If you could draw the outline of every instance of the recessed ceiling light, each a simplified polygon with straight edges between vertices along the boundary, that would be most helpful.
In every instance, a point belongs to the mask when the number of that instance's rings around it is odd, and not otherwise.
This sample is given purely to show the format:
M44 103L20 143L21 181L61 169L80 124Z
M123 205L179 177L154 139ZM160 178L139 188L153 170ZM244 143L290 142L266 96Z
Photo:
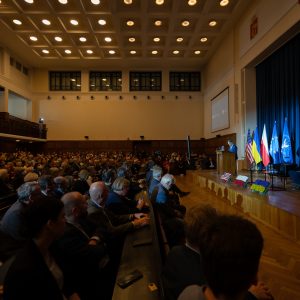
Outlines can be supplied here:
M32 0L24 0L25 2L31 4L35 2ZM1 2L0 1L0 3L1 3Z
M73 19L71 19L70 22L71 24L76 26L77 25L79 24L77 20Z
M105 42L109 42L108 43L112 41L112 38L110 37L106 37L104 38Z
M183 38L181 37L179 37L175 40L178 42L182 42L183 40Z
M99 5L100 4L100 0L91 0L91 3L94 5Z
M98 22L98 24L102 26L106 25L106 20L102 19L99 19Z
M71 81L74 82L77 80L75 78L71 78Z
M182 21L181 25L185 27L189 26L190 22L187 20L183 20L185 21Z
M54 40L55 38L55 41L60 42L62 42L62 38L58 36L55 36Z
M49 20L45 19L43 19L42 22L43 24L49 26L51 23Z
M128 5L131 4L132 4L132 0L124 0L124 3Z
M115 50L109 50L109 54L115 54L116 53Z
M198 55L202 52L200 50L196 50L195 49L194 54Z
M158 37L156 37L154 38L153 39L154 42L159 42L160 40L160 38Z
M203 43L207 41L209 39L207 37L203 37L199 40L202 42L203 42Z
M173 53L174 54L176 55L179 54L179 50L174 50Z
M31 41L37 41L39 39L35 36L31 36L29 37Z
M67 49L64 51L66 54L71 54L72 53L71 50Z
M132 43L135 42L136 39L133 37L131 37L127 40L130 40L128 41Z
M217 21L213 20L209 22L209 26L213 27L217 25Z
M136 51L135 50L131 50L130 53L131 54L136 54Z
M157 50L153 50L151 53L155 55L159 53L158 52Z
M86 42L88 40L84 37L80 37L79 40L82 42Z
M42 52L46 54L49 54L49 50L43 49Z
M93 54L93 51L89 49L85 51L87 52L85 53L89 54Z
M189 6L193 6L198 2L195 0L189 0L188 3Z
M162 21L161 20L157 20L154 22L155 26L161 26L162 25Z
M130 20L129 20L126 22L127 26L133 26L134 25L134 21Z
M227 6L229 4L229 0L221 0L220 2L220 6Z
M161 5L164 4L164 0L157 0L155 1L157 5Z
M59 2L59 3L63 4L67 4L68 2L68 0L58 0Z
M13 23L17 25L22 25L22 22L20 20L16 19L15 20L14 18Z

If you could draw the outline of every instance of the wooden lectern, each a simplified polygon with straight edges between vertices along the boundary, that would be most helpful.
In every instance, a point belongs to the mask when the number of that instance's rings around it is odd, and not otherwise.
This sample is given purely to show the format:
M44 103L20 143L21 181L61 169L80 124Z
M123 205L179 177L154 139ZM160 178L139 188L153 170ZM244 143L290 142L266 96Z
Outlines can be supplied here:
M216 151L217 159L217 168L218 174L222 174L225 172L229 173L233 175L236 175L236 164L235 153L227 152L219 150Z

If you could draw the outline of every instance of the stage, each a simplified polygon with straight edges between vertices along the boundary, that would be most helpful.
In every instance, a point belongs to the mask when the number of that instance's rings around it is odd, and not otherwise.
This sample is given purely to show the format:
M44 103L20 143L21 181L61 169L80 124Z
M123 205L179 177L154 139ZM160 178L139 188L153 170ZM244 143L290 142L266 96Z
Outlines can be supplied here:
M220 180L220 176L216 170L198 170L192 172L193 182L201 188L203 188L215 193L223 201L236 208L242 213L250 217L259 221L275 230L282 235L295 241L300 242L300 190L294 190L288 178L285 190L279 189L269 190L267 195L261 195L255 192L251 192L249 188L243 188L232 183L225 183ZM260 179L265 179L264 174L253 174L253 180ZM274 178L274 186L282 186L281 178ZM243 175L250 176L249 172L243 171L238 174ZM270 178L265 178L270 182Z

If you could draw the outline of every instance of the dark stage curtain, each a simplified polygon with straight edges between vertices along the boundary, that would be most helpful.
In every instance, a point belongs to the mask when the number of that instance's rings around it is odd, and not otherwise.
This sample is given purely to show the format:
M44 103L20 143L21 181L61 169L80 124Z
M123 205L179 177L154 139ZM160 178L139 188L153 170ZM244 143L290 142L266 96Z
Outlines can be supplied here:
M265 123L269 144L271 139L274 122L276 119L279 139L281 147L281 141L285 117L287 117L289 131L291 139L294 158L299 165L299 157L296 156L296 151L300 146L300 62L300 33L275 52L256 67L257 120L260 137Z

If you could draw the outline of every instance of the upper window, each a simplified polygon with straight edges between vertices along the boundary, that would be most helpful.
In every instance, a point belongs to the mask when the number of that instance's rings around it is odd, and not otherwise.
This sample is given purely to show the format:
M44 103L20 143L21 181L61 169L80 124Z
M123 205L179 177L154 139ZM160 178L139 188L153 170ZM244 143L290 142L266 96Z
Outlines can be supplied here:
M200 72L170 72L169 79L170 87L170 91L200 91L201 89L201 76Z
M122 72L118 71L119 72L109 72L95 71L91 71L90 74L89 83L89 87L90 91L121 91L122 89Z
M79 71L50 71L49 74L49 87L50 91L81 91L81 72Z
M161 81L162 73L160 72L130 72L130 91L161 91L162 79Z

